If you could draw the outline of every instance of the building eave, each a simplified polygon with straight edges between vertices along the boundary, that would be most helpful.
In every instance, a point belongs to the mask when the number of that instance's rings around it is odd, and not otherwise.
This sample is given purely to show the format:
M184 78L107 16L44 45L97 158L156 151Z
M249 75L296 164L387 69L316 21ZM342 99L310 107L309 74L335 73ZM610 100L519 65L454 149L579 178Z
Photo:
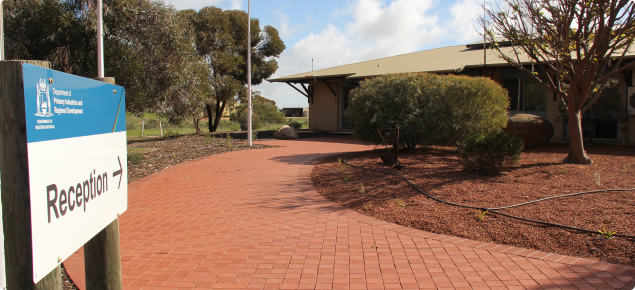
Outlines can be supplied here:
M318 79L327 79L340 78L344 77L345 78L356 74L354 73L348 73L344 74L321 75L311 75L309 74L303 77L294 76L290 77L285 77L266 80L272 83L276 82L287 83L309 83L310 81L314 81Z

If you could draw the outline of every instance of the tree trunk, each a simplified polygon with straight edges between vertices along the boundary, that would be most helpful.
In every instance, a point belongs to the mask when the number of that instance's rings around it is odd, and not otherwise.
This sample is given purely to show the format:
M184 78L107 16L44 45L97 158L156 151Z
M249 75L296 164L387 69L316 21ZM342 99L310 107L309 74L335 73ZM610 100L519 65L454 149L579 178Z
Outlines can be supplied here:
M195 124L196 133L198 134L202 134L202 131L200 127L200 119L196 118L193 118L194 126Z
M592 160L586 155L584 148L582 130L581 121L581 117L579 112L572 113L570 110L569 115L569 121L568 125L570 133L570 138L569 155L565 158L564 163L580 164L591 164Z
M215 132L215 129L213 125L213 115L211 107L207 102L206 107L206 108L208 119L208 129L210 133Z
M216 111L214 123L214 131L215 133L219 125L226 105L226 102L217 101Z
M226 104L226 102L218 101L217 101L213 118L212 120L212 109L210 105L206 103L206 108L208 116L209 124L208 129L209 127L209 132L216 132L222 117Z

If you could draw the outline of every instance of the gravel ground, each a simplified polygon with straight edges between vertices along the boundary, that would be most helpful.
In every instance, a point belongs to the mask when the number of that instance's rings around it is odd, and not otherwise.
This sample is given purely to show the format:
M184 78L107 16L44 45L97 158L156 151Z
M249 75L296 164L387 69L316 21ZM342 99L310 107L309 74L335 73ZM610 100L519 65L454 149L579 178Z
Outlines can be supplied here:
M339 162L337 156L325 160L314 168L312 175L315 187L323 196L365 215L417 229L486 242L491 242L626 265L635 266L635 240L617 237L607 239L598 234L585 233L520 221L490 213L485 214L482 220L477 219L478 210L455 207L434 201L415 190L400 178L349 166ZM434 147L419 149L415 153L400 154L400 160L405 168L399 171L380 163L378 151L338 156L351 164L403 174L417 186L437 198L455 203L489 208L510 205L551 196L593 190L635 188L635 148L610 145L601 145L585 148L594 160L594 165L575 165L561 163L568 151L568 144L552 144L538 148L524 150L520 163L507 169L498 176L483 176L463 171L452 147ZM500 212L530 219L572 226L596 231L603 228L625 235L635 235L635 191L621 192L614 191L554 199L529 205L504 210Z
M207 135L203 136L199 135L185 135L176 137L162 139L158 138L135 140L128 142L128 151L143 154L141 161L137 163L128 162L128 184L139 179L175 165L207 156L233 151L268 148L275 146L259 145L255 144L251 147L247 146L247 141L241 139L213 138ZM62 267L63 290L76 290L78 289Z
M173 138L157 139L149 139L129 142L128 147L130 152L143 153L143 160L135 165L128 161L128 181L129 183L177 164L211 155L219 154L232 151L268 148L273 146L259 145L255 144L250 148L247 144L247 140L235 139L230 139L228 144L228 138L213 138L208 136L190 135L186 135Z

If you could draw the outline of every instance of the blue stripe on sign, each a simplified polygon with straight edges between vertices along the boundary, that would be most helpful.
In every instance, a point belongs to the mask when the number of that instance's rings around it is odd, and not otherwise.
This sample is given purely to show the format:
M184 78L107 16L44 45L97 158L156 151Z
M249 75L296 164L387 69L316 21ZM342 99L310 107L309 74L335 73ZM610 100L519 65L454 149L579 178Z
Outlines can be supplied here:
M44 68L28 64L23 65L25 109L27 126L27 143L94 135L125 131L125 93L123 87Z

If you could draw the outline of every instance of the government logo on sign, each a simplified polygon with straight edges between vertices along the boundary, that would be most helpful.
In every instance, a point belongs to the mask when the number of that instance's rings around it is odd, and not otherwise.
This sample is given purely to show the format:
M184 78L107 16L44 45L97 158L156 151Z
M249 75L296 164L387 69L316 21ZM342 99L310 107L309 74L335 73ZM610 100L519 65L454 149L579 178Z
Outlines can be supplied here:
M53 116L52 112L52 108L49 93L49 86L44 79L40 78L38 83L36 84L37 94L37 111L35 115L41 117L49 117Z

